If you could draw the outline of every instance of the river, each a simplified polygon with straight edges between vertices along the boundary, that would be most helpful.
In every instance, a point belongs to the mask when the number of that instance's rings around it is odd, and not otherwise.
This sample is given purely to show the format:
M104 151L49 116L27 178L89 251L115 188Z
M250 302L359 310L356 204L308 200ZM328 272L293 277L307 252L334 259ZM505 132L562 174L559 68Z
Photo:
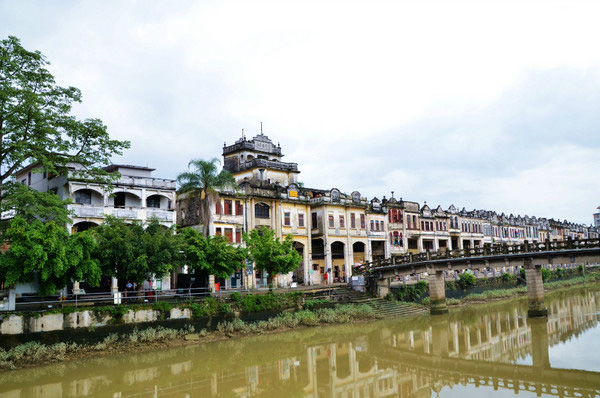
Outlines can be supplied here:
M546 301L549 311L548 319L527 319L527 299L474 305L451 310L447 316L421 316L350 325L341 325L250 337L141 354L89 359L9 372L0 374L0 398L45 397L280 397L338 397L342 398L407 397L600 397L600 291L579 289L547 294Z

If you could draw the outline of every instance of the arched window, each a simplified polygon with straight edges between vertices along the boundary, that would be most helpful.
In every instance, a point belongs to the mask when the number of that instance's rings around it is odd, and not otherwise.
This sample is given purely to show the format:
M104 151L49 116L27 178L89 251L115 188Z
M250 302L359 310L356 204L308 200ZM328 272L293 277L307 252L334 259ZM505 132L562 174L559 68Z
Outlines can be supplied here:
M160 208L160 204L161 198L159 195L154 195L150 196L146 199L147 203L147 207L152 208Z
M258 218L270 218L270 208L267 204L263 203L257 203L255 206L255 217Z

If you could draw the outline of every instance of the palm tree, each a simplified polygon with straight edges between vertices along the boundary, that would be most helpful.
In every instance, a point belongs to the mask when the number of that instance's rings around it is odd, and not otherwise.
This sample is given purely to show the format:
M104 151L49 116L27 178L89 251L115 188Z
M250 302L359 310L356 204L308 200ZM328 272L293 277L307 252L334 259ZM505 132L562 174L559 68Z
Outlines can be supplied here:
M209 161L198 159L191 160L188 165L188 168L193 167L193 170L181 173L177 176L177 180L180 185L179 193L188 194L188 199L199 198L201 221L203 225L203 233L206 238L209 234L209 230L211 219L210 203L218 199L219 195L219 191L228 188L237 188L237 184L232 174L225 170L217 172L220 162L216 157Z

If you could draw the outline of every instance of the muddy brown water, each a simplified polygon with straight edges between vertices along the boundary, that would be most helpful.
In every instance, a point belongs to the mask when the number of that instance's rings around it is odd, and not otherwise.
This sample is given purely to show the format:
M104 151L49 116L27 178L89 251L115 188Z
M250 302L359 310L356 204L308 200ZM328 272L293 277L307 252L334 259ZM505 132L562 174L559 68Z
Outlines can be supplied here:
M368 397L581 397L600 396L600 290L578 289L550 294L545 298L550 313L547 319L527 319L527 301L523 299L506 302L473 305L451 310L447 316L424 316L307 329L277 334L264 335L139 354L131 354L69 362L0 374L0 398L47 397L313 397L363 398Z

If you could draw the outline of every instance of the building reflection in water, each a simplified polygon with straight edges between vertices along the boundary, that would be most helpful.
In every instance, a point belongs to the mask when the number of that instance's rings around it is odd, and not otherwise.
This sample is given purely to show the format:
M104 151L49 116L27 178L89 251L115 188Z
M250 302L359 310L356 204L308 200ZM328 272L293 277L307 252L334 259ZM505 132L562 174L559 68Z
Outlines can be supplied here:
M443 316L414 318L410 321L380 322L374 325L359 325L357 330L345 337L322 339L333 343L312 343L320 338L318 333L298 344L279 344L265 337L260 343L249 343L256 354L246 356L249 345L238 347L239 342L233 341L212 351L201 346L160 352L134 359L105 359L71 366L67 364L0 375L0 398L27 397L83 397L87 396L138 397L313 397L361 398L366 397L429 397L446 387L465 386L488 386L491 390L508 389L515 392L528 391L538 396L577 397L600 396L600 373L574 369L555 369L550 366L548 347L573 338L588 329L598 327L598 307L600 292L587 292L557 299L549 302L549 319L527 319L525 305L478 306L472 311L467 310Z

